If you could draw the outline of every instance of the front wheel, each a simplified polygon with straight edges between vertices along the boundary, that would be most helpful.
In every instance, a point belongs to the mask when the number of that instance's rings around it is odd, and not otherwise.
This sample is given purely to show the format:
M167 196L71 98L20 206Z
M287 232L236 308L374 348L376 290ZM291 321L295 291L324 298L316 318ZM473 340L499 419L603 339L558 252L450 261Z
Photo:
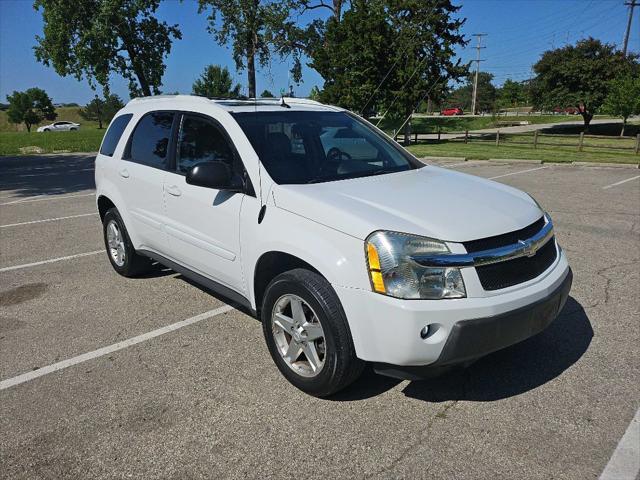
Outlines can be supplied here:
M328 282L319 274L303 269L295 269L277 276L268 286L264 298L261 313L264 336L271 355L278 368L288 381L301 390L318 397L326 397L346 387L358 378L363 371L364 363L356 357L346 317L336 293Z

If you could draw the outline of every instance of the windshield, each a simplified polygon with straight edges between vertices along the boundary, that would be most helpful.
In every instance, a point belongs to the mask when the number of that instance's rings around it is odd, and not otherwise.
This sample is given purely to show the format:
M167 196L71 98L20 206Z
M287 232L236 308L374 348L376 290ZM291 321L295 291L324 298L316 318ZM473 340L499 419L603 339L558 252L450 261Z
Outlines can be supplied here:
M403 171L418 168L422 165L394 143L354 116L344 112L310 111L285 111L281 112L251 112L233 113L234 117L247 136L270 176L279 184L295 184L316 183Z

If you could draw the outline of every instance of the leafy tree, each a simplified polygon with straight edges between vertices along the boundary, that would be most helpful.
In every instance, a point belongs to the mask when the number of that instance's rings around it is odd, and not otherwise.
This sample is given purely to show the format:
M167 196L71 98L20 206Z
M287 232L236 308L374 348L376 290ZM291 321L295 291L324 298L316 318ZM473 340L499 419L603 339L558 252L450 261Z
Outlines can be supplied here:
M324 102L337 105L358 112L370 107L367 103L390 67L389 59L397 56L391 42L392 32L382 1L354 1L339 23L333 16L323 24L317 23L312 25L309 32L309 54L312 60L310 64L324 79L323 91L318 91L319 98ZM371 103L379 103L384 99L389 87L385 87Z
M537 107L550 110L558 107L563 108L572 106L578 109L583 118L586 132L595 111L604 103L611 81L627 72L637 76L640 72L636 55L630 55L626 57L611 44L603 44L600 40L589 38L577 42L575 46L571 45L545 52L542 57L533 67L536 74L533 84L533 97Z
M506 108L519 106L527 104L528 99L528 87L525 82L516 82L508 78L497 92L498 96L498 102L501 107Z
M274 96L271 91L270 91L266 89L261 93L260 97L263 98L274 98Z
M333 17L336 21L340 21L342 9L345 3L348 3L344 0L332 0L331 3L328 3L323 0L317 0L317 2L313 0L301 0L301 4L303 12L309 10L322 9L320 8L328 9Z
M494 110L496 101L497 91L495 87L492 83L493 75L487 72L479 72L478 77L476 100L476 112L489 112ZM446 102L449 106L462 108L466 112L471 112L473 91L473 86L475 78L475 73L470 73L467 77L466 83L463 86L453 90L448 97Z
M604 102L602 110L606 113L622 117L623 123L620 136L623 137L628 118L632 115L636 115L640 114L640 76L633 76L628 74L610 82L608 90L610 90Z
M308 52L312 60L311 66L317 70L325 81L322 92L323 101L337 104L368 116L373 110L382 110L399 124L404 122L429 94L437 91L450 80L456 80L467 73L467 68L453 61L455 47L465 43L459 30L464 21L454 19L453 15L460 9L447 0L353 0L339 22L333 17L329 18L324 25L312 24L308 37L316 48L310 48Z
M321 101L322 92L321 91L318 87L319 86L313 86L310 91L309 94L309 99L317 101Z
M114 94L105 95L105 99L100 99L96 94L95 98L84 107L79 110L80 116L85 120L98 122L99 129L103 129L103 123L108 123L124 105L120 97Z
M45 119L49 120L53 120L58 116L50 98L45 91L39 88L31 88L23 92L14 91L12 95L8 95L7 98L9 105L7 112L8 121L15 124L24 123L29 133L32 126L39 123Z
M302 32L290 16L291 12L300 6L298 0L199 0L199 12L211 9L208 15L209 25L208 29L220 45L231 43L232 53L237 70L247 70L249 97L256 98L256 61L262 66L266 66L274 53L280 57L293 56L292 76L297 83L301 78L301 65L300 61Z
M34 8L42 12L44 24L44 35L35 37L38 43L34 49L37 60L48 66L53 66L58 74L64 76L71 75L78 79L86 77L92 87L100 85L107 91L111 73L119 74L129 81L129 89L131 96L158 94L165 68L164 59L170 52L172 39L181 39L181 33L177 26L158 21L154 15L161 0L35 0Z
M227 67L222 67L218 65L208 65L205 69L201 77L194 82L192 88L193 94L196 95L214 98L214 97L225 98L237 98L240 94L240 84L233 85L233 79Z

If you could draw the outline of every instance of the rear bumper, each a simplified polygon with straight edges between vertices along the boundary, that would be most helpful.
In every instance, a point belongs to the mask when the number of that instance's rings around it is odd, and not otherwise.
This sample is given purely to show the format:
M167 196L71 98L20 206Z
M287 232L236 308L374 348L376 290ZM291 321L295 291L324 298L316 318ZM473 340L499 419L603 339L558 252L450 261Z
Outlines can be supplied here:
M437 361L426 366L401 366L378 363L373 368L379 373L398 378L413 380L431 376L451 366L469 363L483 356L515 344L539 333L552 323L564 306L571 288L573 275L570 269L560 285L548 296L532 304L513 311L494 316L461 321L454 324Z
M360 289L334 286L347 316L357 356L364 361L403 367L446 366L468 362L487 354L518 342L536 334L553 321L566 300L571 286L572 275L564 253L560 251L556 263L539 277L521 286L511 288L482 297L445 300L400 300ZM429 327L429 334L426 339L421 337L420 332L424 327Z

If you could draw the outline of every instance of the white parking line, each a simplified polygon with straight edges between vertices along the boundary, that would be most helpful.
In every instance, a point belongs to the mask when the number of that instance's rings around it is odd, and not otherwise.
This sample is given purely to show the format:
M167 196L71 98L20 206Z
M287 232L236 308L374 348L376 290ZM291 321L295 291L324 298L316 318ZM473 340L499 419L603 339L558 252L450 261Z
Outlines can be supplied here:
M640 472L640 409L638 409L635 415L617 446L607 465L599 478L601 480L635 480Z
M104 250L98 250L96 251L88 252L72 255L50 259L31 263L0 268L0 273L33 267L62 261L67 260L88 256L99 254L104 252Z
M61 361L15 377L0 381L0 391L22 383L27 382L50 373L100 357L154 338L179 329L225 313L235 309L230 306L226 305L189 318L143 334L128 339L66 360Z
M49 194L28 197L13 201L4 203L0 203L0 206L14 205L24 203L41 201L50 200L55 200L71 198L82 197L90 196L95 195L95 191L90 193L82 194L65 195Z
M6 228L40 223L58 221L83 217L90 216L99 214L96 212L91 212L93 213L88 213L69 216L36 220L24 222L2 225L0 225L0 228Z
M612 184L602 187L602 189L607 189L626 183L637 179L640 178L640 175L638 175Z
M488 178L491 180L504 177L521 174L535 171L548 168L547 166L542 166L544 167L540 167L509 173L500 175Z

